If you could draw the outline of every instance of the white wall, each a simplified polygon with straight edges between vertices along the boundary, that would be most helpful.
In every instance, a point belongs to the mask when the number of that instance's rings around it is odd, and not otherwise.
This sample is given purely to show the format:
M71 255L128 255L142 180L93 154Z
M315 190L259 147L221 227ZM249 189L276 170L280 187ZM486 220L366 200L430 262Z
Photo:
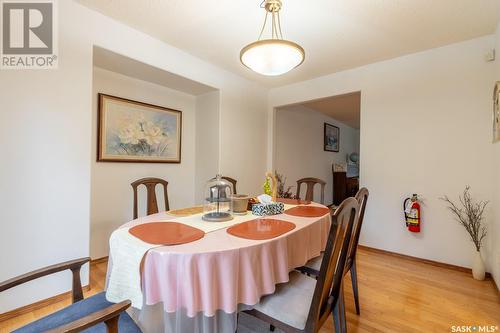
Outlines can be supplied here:
M287 178L287 185L293 185L292 193L296 194L296 180L306 177L315 177L325 180L327 184L325 190L325 204L332 204L332 186L333 182L332 169L332 163L346 164L346 154L359 151L359 131L321 113L299 105L279 108L276 115L276 139L275 169ZM324 139L323 135L324 123L332 124L340 128L340 146L339 152L330 152L324 151ZM319 202L320 194L320 188L318 184L315 188L314 198ZM305 186L301 187L301 198L305 195Z
M270 94L269 113L274 107L355 91L361 91L361 132L360 155L361 184L371 191L361 238L361 244L409 255L457 265L470 267L473 248L464 229L453 220L443 204L438 198L445 194L455 197L470 183L475 198L493 200L493 161L491 139L491 76L495 65L484 61L484 54L493 46L493 38L488 36L358 68L271 90ZM424 197L423 216L423 228L421 234L412 234L405 229L401 209L403 198L416 192ZM485 253L487 258L491 259L490 253Z
M0 282L13 277L44 266L88 255L90 178L91 87L91 67L90 48L76 40L87 40L87 26L83 24L72 24L72 16L63 14L59 16L60 28L59 33L59 68L55 70L0 70L0 138L3 147L0 168L0 218L2 229L0 233ZM63 273L0 294L0 313L12 308L71 289L70 273Z
M207 85L220 90L220 133L219 168L222 173L237 178L242 192L259 193L266 169L266 156L272 156L272 129L266 122L274 116L272 112L266 113L267 91L257 85L71 1L59 1L59 69L53 70L0 71L0 90L3 155L0 167L0 192L2 231L0 235L0 281L49 264L89 255L90 212L92 148L95 144L92 135L92 49L94 45ZM444 193L457 193L468 182L482 198L491 198L493 191L490 182L492 167L491 149L485 148L485 141L491 148L491 80L484 79L492 73L493 64L483 63L483 51L494 43L490 36L385 62L273 90L270 96L269 112L273 107L358 90L362 90L361 139L361 181L372 190L362 243L404 253L457 264L469 265L471 247L463 230L451 221L442 204L435 199ZM70 289L69 274L60 274L0 295L0 313ZM403 230L400 207L402 196L415 191L422 193L428 200L425 209L424 233L416 238ZM423 158L413 166L399 155L414 136L419 138L416 152ZM414 130L404 129L412 121L416 124Z
M259 188L265 171L266 123L266 91L259 86L140 32L71 1L59 1L59 69L53 70L1 71L0 76L1 123L3 127L0 136L4 145L0 181L2 188L0 193L2 230L0 234L0 258L3 268L0 272L0 281L46 265L78 257L89 255L91 165L96 156L91 152L95 143L92 136L92 49L94 45L221 90L220 121L225 148L217 158L222 159L221 171L243 178L242 183L250 190ZM70 289L69 275L61 273L61 276L44 279L0 295L0 312L39 300ZM249 150L238 149L242 144L247 145ZM249 151L253 159L246 158ZM247 123L254 128L247 129Z
M497 285L500 289L500 170L500 142L493 143L494 153L493 151L495 169L494 182L495 195L493 203L492 203L495 209L494 219L489 227L489 231L488 240L491 247L490 252L492 256L490 261L492 266L491 271ZM500 22L496 29L495 40L496 59L494 65L495 66L494 75L492 82L492 87L496 81L500 81Z
M255 83L250 82L238 76L192 56L185 52L170 46L140 32L106 17L96 12L92 12L93 19L98 20L98 24L94 24L93 44L169 72L179 75L215 88L220 91L220 115L219 130L220 136L219 171L238 180L238 189L249 194L260 193L266 170L267 136L267 94L268 90Z
M257 87L240 88L236 87L227 87L227 91L221 91L220 150L220 170L222 174L237 179L238 183L237 188L239 193L253 195L262 194L262 185L265 179L266 169L267 161L266 157L267 151L267 115L266 111L267 101L267 90L264 91Z
M196 151L195 180L194 195L196 204L204 204L204 192L206 181L216 176L219 171L220 161L218 157L220 157L219 151L220 147L220 118L219 111L220 93L217 91L198 96L196 100Z
M182 111L182 141L181 164L145 163L130 163L98 162L93 158L92 166L90 254L92 258L100 258L108 255L108 242L111 232L133 217L133 193L130 184L135 180L146 177L158 177L168 181L169 202L172 209L184 207L188 207L194 203L195 142L195 108L196 100L194 96L151 83L139 80L98 68L94 68L93 87L92 156L96 156L97 143L97 93L103 93ZM139 187L139 216L145 215L145 187ZM157 186L158 202L160 209L164 208L163 192L161 186Z

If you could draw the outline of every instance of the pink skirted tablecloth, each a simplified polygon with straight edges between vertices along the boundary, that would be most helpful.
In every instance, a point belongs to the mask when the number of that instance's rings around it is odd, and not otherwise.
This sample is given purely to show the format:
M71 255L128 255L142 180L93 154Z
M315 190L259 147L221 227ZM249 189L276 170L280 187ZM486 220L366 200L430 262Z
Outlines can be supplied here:
M297 217L283 214L268 217L295 223L296 228L276 238L265 240L251 240L237 237L227 233L226 228L206 233L202 239L182 245L156 247L148 251L145 257L142 274L142 286L145 306L139 311L147 311L149 306L155 305L156 310L160 305L166 314L181 313L185 318L212 317L221 313L235 315L242 305L251 306L257 304L262 296L274 293L276 284L287 282L289 278L289 272L317 256L324 250L331 222L330 214L319 217ZM123 228L153 221L168 221L171 217L166 211L127 223ZM226 331L211 324L209 329L199 328L195 331L203 332L208 331L221 332ZM148 330L158 332L171 332L159 327ZM114 261L111 253L110 266ZM157 325L166 325L163 320ZM310 205L325 207L315 203Z

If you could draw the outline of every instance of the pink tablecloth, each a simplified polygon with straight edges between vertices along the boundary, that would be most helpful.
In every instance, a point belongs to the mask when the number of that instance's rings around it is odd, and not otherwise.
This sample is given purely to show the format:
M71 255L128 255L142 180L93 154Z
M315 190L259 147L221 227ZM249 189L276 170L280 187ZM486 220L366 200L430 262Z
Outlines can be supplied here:
M236 313L239 304L253 305L258 303L261 296L274 293L276 283L288 282L288 273L296 267L303 265L310 259L319 255L325 246L331 222L330 214L317 218L304 218L282 214L271 217L296 223L295 229L277 238L258 241L239 238L229 234L223 229L208 233L200 240L182 245L158 247L149 251L146 256L143 271L143 289L146 305L153 305L161 302L166 313L181 311L192 317L201 314L210 318L219 310L229 313ZM163 212L125 224L129 226L147 222L157 219L165 220L169 213Z

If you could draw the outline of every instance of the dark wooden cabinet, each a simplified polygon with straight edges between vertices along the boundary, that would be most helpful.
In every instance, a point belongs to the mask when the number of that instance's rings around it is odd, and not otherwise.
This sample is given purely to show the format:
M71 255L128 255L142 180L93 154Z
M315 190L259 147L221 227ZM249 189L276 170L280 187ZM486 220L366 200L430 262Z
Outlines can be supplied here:
M345 199L355 195L359 188L359 178L347 178L346 172L333 172L333 204L338 205Z
M347 181L346 172L333 172L333 204L338 205L346 198L346 187Z
M347 178L346 181L346 193L347 197L355 196L356 194L359 189L359 178L355 177L351 178Z

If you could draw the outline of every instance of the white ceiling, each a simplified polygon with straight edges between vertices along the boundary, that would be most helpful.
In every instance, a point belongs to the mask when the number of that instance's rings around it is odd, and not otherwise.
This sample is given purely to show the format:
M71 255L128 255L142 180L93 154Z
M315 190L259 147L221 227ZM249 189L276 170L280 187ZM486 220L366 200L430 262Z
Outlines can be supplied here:
M255 74L240 64L239 59L240 48L257 39L264 17L264 10L259 7L262 0L77 0L81 3L192 54L228 70L269 86L283 85L395 57L493 33L496 25L500 20L500 0L283 0L284 5L280 15L284 37L302 45L306 52L306 61L300 67L280 77L265 77Z
M311 101L299 104L305 107L320 112L345 124L353 128L358 129L360 128L360 114L361 92L354 92Z

